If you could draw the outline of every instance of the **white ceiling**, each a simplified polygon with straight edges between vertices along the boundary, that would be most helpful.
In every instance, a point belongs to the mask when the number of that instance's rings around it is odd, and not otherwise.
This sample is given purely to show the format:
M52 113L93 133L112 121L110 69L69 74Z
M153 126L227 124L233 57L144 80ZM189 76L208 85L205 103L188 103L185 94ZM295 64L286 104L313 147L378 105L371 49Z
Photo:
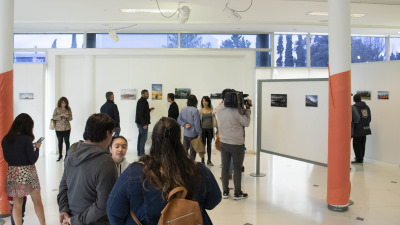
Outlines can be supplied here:
M15 5L15 33L21 33L96 32L107 32L109 26L116 28L137 24L136 26L118 31L118 33L169 32L210 32L214 33L235 32L301 32L328 33L328 16L308 16L307 13L311 11L328 11L328 0L253 0L253 5L248 11L241 13L242 19L239 23L231 20L222 12L228 0L181 0L183 5L188 5L191 9L189 21L185 24L180 24L176 21L176 17L170 18L164 18L160 14L146 13L123 13L119 10L125 8L148 9L157 9L156 0L27 0L16 0ZM400 0L351 0L351 13L365 13L366 16L359 18L351 18L352 34L398 35L400 31ZM235 10L245 10L252 0L229 0L229 6ZM178 9L178 0L158 0L161 9Z

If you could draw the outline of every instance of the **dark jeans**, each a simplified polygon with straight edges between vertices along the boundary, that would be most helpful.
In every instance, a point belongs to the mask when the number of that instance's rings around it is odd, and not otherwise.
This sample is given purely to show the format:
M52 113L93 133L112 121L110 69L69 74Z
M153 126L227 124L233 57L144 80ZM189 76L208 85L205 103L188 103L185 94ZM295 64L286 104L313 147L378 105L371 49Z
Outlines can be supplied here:
M221 152L222 170L221 175L223 190L225 192L229 192L229 169L231 161L232 159L233 163L233 168L234 172L233 173L234 189L235 193L240 193L241 189L241 183L242 169L245 152L244 145L232 145L221 142Z
M360 137L353 137L353 147L356 158L355 160L358 162L363 162L363 157L364 159L365 152L366 136L362 136Z
M66 158L67 156L67 152L70 146L70 134L71 130L66 130L68 131L56 131L56 133L58 141L59 154L59 158L60 160L63 156L62 151L63 146L63 142L65 142L66 148Z
M148 133L148 129L144 129L142 125L137 124L137 125L139 132L137 143L137 150L138 156L144 155L145 153L145 144L147 140Z
M120 134L121 128L120 127L116 127L113 129L114 135L113 137L117 137L121 135Z
M202 129L202 141L204 146L207 146L207 152L208 162L211 162L211 146L213 135L213 129Z
M10 202L11 210L10 209L11 217L11 224L14 225L15 225L15 223L13 217L13 206L14 204ZM22 210L22 218L24 217L26 202L28 200L24 199L23 201ZM22 220L22 224L24 222L23 218Z
M188 151L190 147L190 159L194 161L195 161L196 157L196 152L192 146L191 143L191 141L197 138L197 136L195 137L190 137L184 136L183 142L183 146L186 151Z

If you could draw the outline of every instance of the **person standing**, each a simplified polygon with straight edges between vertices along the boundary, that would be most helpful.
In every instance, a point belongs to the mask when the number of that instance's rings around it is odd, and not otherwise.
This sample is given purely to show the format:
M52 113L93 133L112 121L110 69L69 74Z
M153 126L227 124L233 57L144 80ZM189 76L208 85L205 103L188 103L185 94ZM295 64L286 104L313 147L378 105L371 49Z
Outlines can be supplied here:
M57 196L57 201L59 208L59 220L60 224L69 225L82 225L86 224L97 225L108 225L109 221L106 212L106 204L108 196L117 179L117 170L114 162L110 154L106 149L110 145L113 134L114 123L109 115L103 114L94 114L87 119L83 136L84 142L78 142L72 145L69 156L65 160L63 176L60 182L59 193Z
M4 159L8 164L7 177L5 181L5 192L8 196L13 198L12 218L17 225L22 225L22 216L25 195L31 195L32 201L34 205L35 211L41 225L46 225L44 210L40 190L40 184L35 164L39 156L39 150L41 146L41 143L33 143L34 138L33 131L34 122L30 116L25 113L20 113L15 119L10 129L3 139L1 143L3 150Z
M67 158L67 153L70 146L70 139L71 127L70 122L72 119L72 112L70 107L69 106L69 102L67 98L65 97L61 97L58 101L57 106L54 111L53 115L53 119L55 122L55 129L58 141L59 155L59 157L57 161L61 160L63 156L62 150L63 144L64 141L66 146L66 151L65 155Z
M214 128L216 127L216 123L215 114L213 113L213 109L211 104L211 100L208 96L204 96L201 101L201 109L199 110L200 118L202 129L202 139L203 145L207 146L207 159L208 157L207 164L209 166L214 166L214 165L211 161L211 144L212 140L214 137ZM204 157L203 159L203 164L204 162Z
M187 106L182 109L177 121L179 125L184 127L184 134L183 145L185 150L188 151L190 148L190 159L195 160L196 156L196 152L192 146L190 142L196 138L201 138L202 134L202 130L201 129L199 112L197 108L198 101L195 95L189 95L187 99Z
M168 117L172 118L176 120L178 119L179 113L179 109L177 103L173 100L175 99L175 95L172 93L168 93L167 97L167 101L171 104L170 105L168 112Z
M149 94L148 90L145 89L141 91L141 98L138 100L136 110L136 116L135 121L137 125L139 132L137 143L137 155L140 156L145 154L145 144L147 140L148 128L149 123L150 125L150 112L155 109L154 108L154 107L149 108L149 105L147 99L149 98Z
M361 97L360 94L355 94L353 97L353 101L356 103L352 105L357 109L358 114L360 115L360 119L359 122L354 125L353 142L353 147L355 155L355 161L350 162L353 164L359 164L363 163L363 161L365 153L366 135L370 135L371 133L370 125L371 119L371 113L370 109L367 104L363 101L361 101Z
M223 198L229 198L229 169L231 158L233 161L233 166L234 170L233 174L234 186L234 200L240 200L248 197L248 194L243 192L241 188L241 183L242 169L245 152L245 145L244 147L245 139L244 128L249 126L250 122L251 110L250 111L251 99L246 104L246 109L244 109L244 115L240 114L238 108L227 108L222 102L216 109L217 120L221 143L221 151L222 171L221 175L223 190ZM225 95L230 92L234 92L234 89L225 89L222 93L222 101L224 103Z
M100 109L100 113L104 113L108 115L113 119L114 123L114 128L113 133L114 131L114 136L116 137L120 135L121 128L120 127L120 122L119 111L117 106L114 102L114 96L113 92L107 92L106 95L106 103L102 105Z

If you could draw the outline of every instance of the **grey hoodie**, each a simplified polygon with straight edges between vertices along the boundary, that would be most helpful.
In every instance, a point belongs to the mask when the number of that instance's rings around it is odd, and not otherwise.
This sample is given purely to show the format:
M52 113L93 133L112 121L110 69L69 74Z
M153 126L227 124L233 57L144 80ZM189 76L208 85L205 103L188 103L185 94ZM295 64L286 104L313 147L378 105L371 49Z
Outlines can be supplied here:
M109 152L106 151L103 147L82 142L77 142L68 150L68 156L65 161L63 177L60 183L59 192L57 199L60 212L66 212L70 214L71 218L71 224L76 225L85 224L98 225L109 224L106 212L106 204L108 197L117 178L117 172L116 167Z

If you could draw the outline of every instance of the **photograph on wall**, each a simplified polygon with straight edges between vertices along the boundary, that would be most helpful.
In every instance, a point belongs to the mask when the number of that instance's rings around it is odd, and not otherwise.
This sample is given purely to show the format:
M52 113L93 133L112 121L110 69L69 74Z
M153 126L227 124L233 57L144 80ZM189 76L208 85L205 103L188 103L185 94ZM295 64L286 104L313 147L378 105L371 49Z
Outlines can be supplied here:
M187 96L191 94L191 89L189 88L175 88L175 99L187 99Z
M19 99L28 100L33 100L34 98L34 93L19 93Z
M136 100L136 89L121 89L121 100Z
M210 99L222 99L222 95L221 90L211 90Z
M364 91L358 91L355 93L360 94L362 100L371 100L371 91L366 91L362 90Z
M306 95L305 98L305 106L308 107L318 107L318 95Z
M287 107L287 94L271 94L271 107Z
M162 84L152 84L152 99L155 100L162 100Z
M389 92L387 91L378 91L378 99L382 99L387 100L389 99Z

